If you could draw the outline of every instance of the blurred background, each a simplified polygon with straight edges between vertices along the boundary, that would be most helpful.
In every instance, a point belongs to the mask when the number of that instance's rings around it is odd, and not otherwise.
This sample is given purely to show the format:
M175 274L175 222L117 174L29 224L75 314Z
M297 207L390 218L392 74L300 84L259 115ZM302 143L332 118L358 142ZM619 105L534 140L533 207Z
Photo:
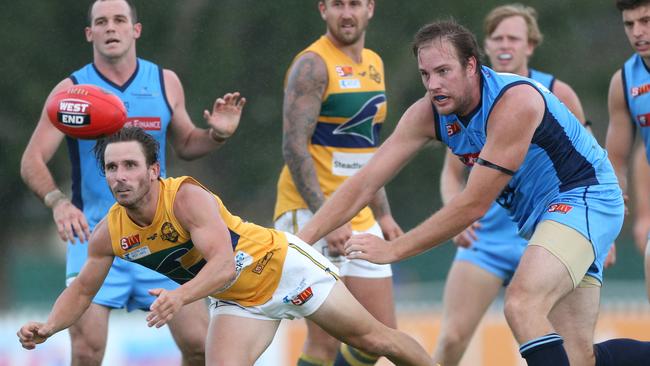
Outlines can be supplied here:
M229 91L240 91L248 100L239 129L223 148L191 163L170 158L168 175L193 175L220 195L230 210L255 223L271 226L277 178L282 165L281 144L281 114L284 74L294 55L324 33L325 27L318 13L316 0L255 1L251 0L135 1L143 31L137 46L139 56L176 71L184 85L188 111L198 126L205 126L201 112L212 105L215 98ZM19 172L20 158L51 88L59 81L92 60L92 49L83 35L89 1L20 1L4 2L0 16L0 47L2 51L0 90L0 122L5 131L0 136L0 198L4 238L0 260L0 345L0 365L27 364L66 364L66 336L58 336L60 347L37 358L20 350L14 335L22 319L44 319L50 306L64 286L65 245L57 237L50 211L22 183ZM551 73L571 85L578 94L598 140L603 144L607 125L607 91L610 77L633 52L623 32L621 17L612 0L534 0L521 2L536 7L544 40L531 60L530 66ZM420 26L435 19L452 17L475 32L481 45L483 41L483 17L491 8L508 2L459 0L453 1L412 0L407 2L378 0L365 43L380 54L385 62L389 114L381 136L388 136L405 108L425 93L410 48L411 38ZM387 187L394 216L404 229L410 229L440 207L438 180L444 149L434 144L422 151ZM434 311L431 322L435 322L444 280L455 250L452 244L445 244L420 256L394 265L397 301L401 312ZM603 295L603 308L642 315L648 313L644 292L642 260L633 243L629 218L618 242L618 264L607 270ZM70 173L66 147L62 147L49 166L63 191L70 192ZM121 310L113 316L126 327L144 325L143 315L125 318ZM140 360L141 346L127 364L150 364L150 359ZM113 330L111 334L127 345L140 334L135 331L126 340ZM158 332L162 342L171 342L166 332ZM124 364L108 358L104 364ZM151 349L161 352L155 342Z

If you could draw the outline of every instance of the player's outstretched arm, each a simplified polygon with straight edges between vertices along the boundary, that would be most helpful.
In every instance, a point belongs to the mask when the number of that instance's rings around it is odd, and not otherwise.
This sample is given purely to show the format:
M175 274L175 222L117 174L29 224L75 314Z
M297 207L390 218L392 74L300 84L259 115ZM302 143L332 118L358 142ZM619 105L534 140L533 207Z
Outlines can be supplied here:
M59 147L63 139L64 135L51 124L44 106L41 115L34 131L23 154L21 162L21 175L24 182L44 203L47 207L52 209L59 236L63 241L76 242L75 235L83 242L90 237L89 227L83 212L73 205L70 200L57 186L47 164ZM65 79L54 87L48 98L60 91L74 85L70 79Z
M297 235L307 243L313 243L334 229L347 222L372 200L378 190L394 177L415 153L430 140L435 138L431 126L433 118L430 104L426 98L422 98L408 109L401 118L395 130L388 139L384 142L366 165L354 175L344 182Z
M172 117L170 127L170 136L173 148L180 158L187 160L192 160L202 156L222 145L227 139L233 135L239 124L243 108L246 102L245 98L240 96L239 92L228 93L221 97L216 99L211 110L204 110L203 116L208 125L207 129L199 128L195 126L187 112L183 87L177 75L172 70L163 70L163 74L168 101L172 109Z
M196 248L207 262L193 279L174 290L154 289L150 290L151 294L158 297L151 306L151 313L147 316L148 326L160 327L170 321L182 306L224 290L234 281L236 275L231 241L228 229L220 214L218 202L212 194L200 186L190 183L183 183L176 195L173 209L176 217L183 228L188 231Z
M613 75L610 83L608 97L609 122L605 144L608 156L613 166L623 193L627 195L627 185L628 163L634 140L634 129L635 127L631 118L625 100L621 69Z
M355 236L348 241L345 248L348 258L356 258L368 260L375 263L390 263L416 255L440 244L456 235L472 223L482 217L512 176L499 170L481 165L475 164L469 176L465 189L437 212L415 228L390 243L365 235ZM487 140L480 157L503 168L516 171L521 164L527 152L535 130L541 121L544 111L544 103L540 94L530 86L518 85L509 89L495 106L488 122Z
M111 245L109 232L105 221L101 221L96 227L89 241L88 258L84 266L79 274L57 299L46 323L30 322L19 329L17 335L22 346L27 349L33 349L37 344L41 343L54 334L68 327L77 321L86 310L102 284L113 262L114 257Z

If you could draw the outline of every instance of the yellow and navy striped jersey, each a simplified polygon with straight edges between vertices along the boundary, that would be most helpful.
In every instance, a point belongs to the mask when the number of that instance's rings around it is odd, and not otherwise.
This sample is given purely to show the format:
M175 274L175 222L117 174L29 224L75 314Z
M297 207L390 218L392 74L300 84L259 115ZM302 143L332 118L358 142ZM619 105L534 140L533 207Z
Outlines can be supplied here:
M320 186L325 196L329 197L347 178L364 166L374 153L379 143L379 134L387 112L383 63L380 57L374 52L368 49L362 49L362 63L357 63L335 46L327 36L323 36L297 55L293 62L306 52L312 52L320 56L326 64L328 79L328 84L322 98L322 103L315 130L308 144L308 149L313 159ZM308 207L296 187L286 164L282 170L277 186L278 192L274 215L275 219L287 211ZM361 231L370 228L374 223L374 218L370 209L366 207L351 222L353 230Z
M160 189L156 213L152 223L145 227L138 226L128 216L125 208L116 203L108 213L107 220L113 251L115 255L129 261L137 263L165 275L180 284L192 280L207 262L193 244L190 235L177 220L173 212L174 199L182 183L195 184L207 189L191 177L159 179ZM262 304L269 300L276 289L280 280L288 246L285 235L277 231L246 222L229 212L218 196L214 195L214 199L218 203L221 217L229 229L237 272L237 279L226 289L211 296L219 299L235 301L243 306L252 306Z

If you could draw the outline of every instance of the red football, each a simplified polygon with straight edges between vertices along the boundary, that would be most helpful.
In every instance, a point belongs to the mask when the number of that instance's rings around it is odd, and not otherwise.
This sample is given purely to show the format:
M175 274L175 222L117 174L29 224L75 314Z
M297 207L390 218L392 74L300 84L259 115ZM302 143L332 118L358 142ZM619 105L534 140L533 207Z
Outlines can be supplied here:
M126 122L127 114L123 102L115 95L95 85L79 84L56 93L47 101L46 110L51 123L58 129L70 137L85 139L94 139L109 135L121 129Z

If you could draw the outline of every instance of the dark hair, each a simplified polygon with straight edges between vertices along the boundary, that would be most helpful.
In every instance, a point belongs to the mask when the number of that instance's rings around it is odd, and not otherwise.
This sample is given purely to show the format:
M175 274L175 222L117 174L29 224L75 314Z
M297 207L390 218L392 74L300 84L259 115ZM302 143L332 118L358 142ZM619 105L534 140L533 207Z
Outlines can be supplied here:
M97 140L94 148L94 152L102 173L105 174L105 151L107 146L112 143L135 141L139 143L145 156L147 167L159 161L158 160L159 143L154 138L139 127L125 127L117 132L104 138Z
M469 30L452 19L447 20L435 21L424 26L415 34L412 46L413 53L417 59L419 49L425 44L437 39L444 39L450 42L454 46L461 65L466 66L468 61L472 57L476 59L477 65L477 72L480 70L482 53L474 35Z
M121 0L125 2L126 2L129 7L131 15L131 20L133 24L137 23L138 22L137 15L137 11L134 4L129 0ZM107 0L96 0L91 3L88 9L87 15L88 23L91 27L92 25L92 10L95 3L105 1Z
M644 5L650 4L650 0L616 0L616 6L619 11L630 10L631 10Z

